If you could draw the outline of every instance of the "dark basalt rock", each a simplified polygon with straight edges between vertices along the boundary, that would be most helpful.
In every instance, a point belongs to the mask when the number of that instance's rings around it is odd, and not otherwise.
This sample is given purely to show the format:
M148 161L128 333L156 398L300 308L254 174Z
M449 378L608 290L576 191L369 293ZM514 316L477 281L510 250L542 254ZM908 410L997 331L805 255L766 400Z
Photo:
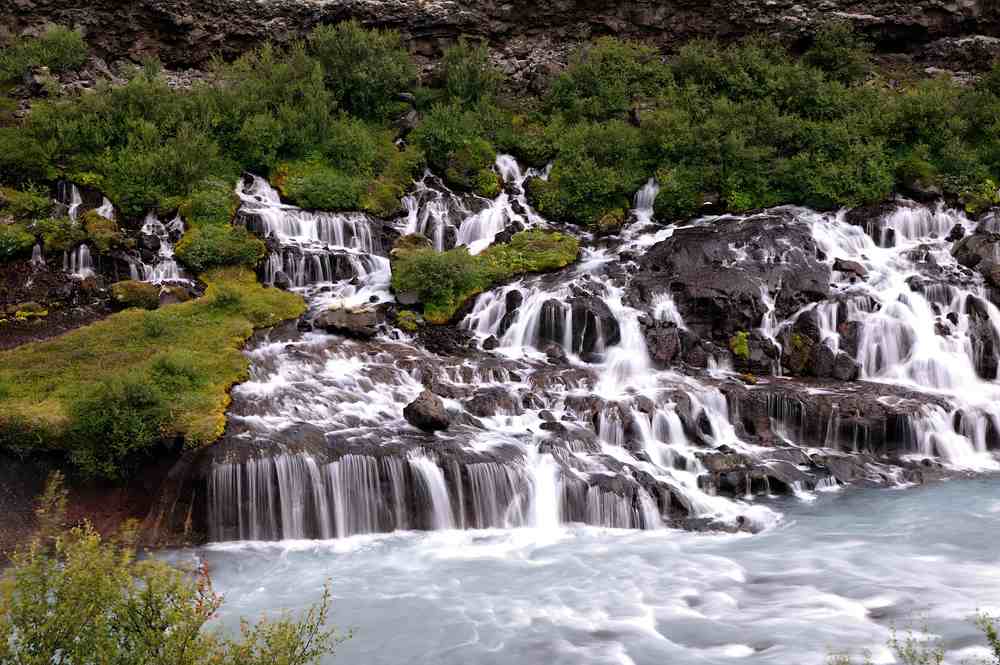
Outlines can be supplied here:
M450 419L440 398L426 389L412 402L404 408L404 416L410 424L424 431L431 432L449 429Z
M639 260L639 268L630 285L629 301L652 314L658 294L670 293L692 335L726 349L735 333L753 331L759 327L770 306L764 298L767 293L773 301L774 314L778 320L787 318L807 304L829 297L830 267L817 258L818 251L808 226L797 221L792 212L778 209L743 219L732 217L719 219L710 224L680 228L668 239L650 248ZM770 371L771 345L754 337L751 364L755 370ZM660 335L647 326L646 335L654 339L654 347L661 347ZM703 366L701 357L693 357L688 361L695 366ZM688 355L693 344L685 344ZM670 356L669 349L662 356Z

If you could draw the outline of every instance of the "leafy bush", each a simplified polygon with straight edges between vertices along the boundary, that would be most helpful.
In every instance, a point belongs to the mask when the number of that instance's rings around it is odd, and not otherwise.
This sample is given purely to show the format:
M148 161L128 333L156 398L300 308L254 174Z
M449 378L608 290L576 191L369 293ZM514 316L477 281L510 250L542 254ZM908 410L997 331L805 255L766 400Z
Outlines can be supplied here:
M74 463L86 474L108 477L120 477L129 467L131 457L148 452L161 439L164 427L169 417L169 404L157 385L145 378L130 375L123 377L117 377L96 386L92 395L77 402L72 413L74 425L68 434L72 449L71 456Z
M30 253L35 243L35 237L31 234L20 224L0 224L0 262L7 261L23 256Z
M112 284L112 298L115 304L120 308L156 309L159 305L159 287L152 284L135 280L126 280Z
M191 193L179 206L179 212L190 226L218 225L229 224L234 218L239 202L232 184L219 178L210 178L198 184Z
M454 103L449 105L439 104L434 106L421 125L413 134L412 141L423 149L430 167L445 176L447 183L463 190L478 190L484 195L491 196L490 175L496 180L491 170L497 151L485 136L478 110L463 110L460 105Z
M563 135L557 146L557 156L548 181L537 179L530 182L529 193L533 203L540 213L552 219L586 225L595 225L608 215L621 215L631 205L631 197L649 176L643 155L639 130L623 122L616 120L598 124L582 124L571 127Z
M86 232L82 227L76 224L68 217L61 218L49 218L36 221L31 228L34 233L42 238L43 245L47 251L67 251L86 240Z
M397 32L365 29L354 19L332 26L320 26L308 38L308 50L323 66L328 87L341 107L360 117L384 118L399 107L395 96L412 86L416 78L416 70Z
M229 266L238 266L253 267L266 255L266 247L262 241L244 228L227 225L215 225L190 229L178 244L175 252L177 259L194 272L201 273L214 268Z
M53 156L48 146L17 127L0 127L0 182L17 185L54 179L56 175L56 170L53 165Z
M105 218L93 211L87 211L80 220L89 241L101 252L108 252L111 248L121 246L125 239L116 222Z
M46 216L52 210L52 202L44 190L39 187L26 187L23 191L10 188L0 188L0 212L19 220L30 220Z
M327 587L320 601L296 621L286 616L274 620L262 619L255 626L242 621L239 639L230 638L206 628L222 604L222 597L214 593L205 568L190 570L175 568L154 557L139 557L133 548L135 525L126 525L114 540L104 541L89 523L67 529L66 510L67 494L59 474L52 476L36 509L37 535L14 553L0 580L0 661L7 663L171 663L175 665L241 664L246 665L311 665L330 653L344 640L326 627L331 597Z
M279 167L276 180L284 197L295 204L304 208L328 210L343 210L358 209L368 184L367 178L346 172L318 160L310 160L283 164Z
M504 76L490 61L488 47L483 42L473 43L462 36L457 43L445 50L440 66L443 87L449 101L457 102L465 106L473 106L492 101L498 92Z
M806 64L824 70L834 79L846 84L856 83L864 79L868 72L870 57L870 46L855 32L850 24L845 21L839 21L822 25L814 37L813 44L804 55L803 59Z
M87 47L80 32L61 26L52 26L39 37L21 37L12 45L0 51L0 81L7 81L20 77L31 67L46 66L54 73L78 68L87 61Z
M546 106L554 113L562 113L572 120L580 119L603 120L620 116L628 112L636 101L656 97L664 93L672 84L670 71L662 62L655 48L637 43L605 37L590 46L580 49L574 56L566 70L553 80Z
M447 323L469 298L517 275L565 267L576 260L579 250L578 241L571 236L555 232L523 231L513 236L509 244L493 245L477 256L471 256L463 246L442 253L428 248L413 237L408 243L398 243L393 252L392 284L396 292L413 292L424 305L425 321L436 324Z

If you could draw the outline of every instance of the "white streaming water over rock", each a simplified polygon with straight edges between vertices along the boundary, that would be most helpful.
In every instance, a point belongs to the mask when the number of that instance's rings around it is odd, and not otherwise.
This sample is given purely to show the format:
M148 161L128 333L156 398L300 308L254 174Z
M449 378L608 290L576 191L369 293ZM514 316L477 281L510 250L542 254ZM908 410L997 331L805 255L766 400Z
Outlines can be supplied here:
M911 289L921 257L932 255L942 270L955 263L939 235L958 223L971 230L972 222L951 211L897 211L886 223L893 243L883 246L841 216L795 210L793 214L808 227L825 262L851 261L863 266L865 278L837 269L830 299L810 304L798 313L815 312L822 342L840 353L845 321L858 322L857 358L864 378L894 387L871 399L892 410L893 432L879 432L835 403L818 425L806 419L806 406L774 382L734 390L724 351L706 361L718 371L701 374L662 368L646 344L651 326L685 339L696 334L685 321L683 306L669 291L654 292L647 311L636 304L632 288L634 257L671 237L680 227L654 225L652 209L658 186L651 180L637 195L633 223L617 238L583 250L580 262L558 273L527 276L479 295L458 327L469 334L466 352L435 353L388 326L374 339L352 340L313 332L260 344L251 353L251 380L235 388L228 438L213 451L207 529L215 540L321 539L406 529L529 528L551 534L574 522L614 528L655 529L679 523L759 530L776 524L781 516L757 498L782 491L809 501L851 477L886 483L909 482L910 475L875 458L859 461L850 474L839 468L836 455L860 453L891 439L901 457L937 457L957 468L988 468L995 463L987 449L1000 427L997 409L991 405L995 376L981 380L976 373L977 353L990 355L969 342L969 302L973 297L995 332L1000 318L986 297L981 277ZM271 253L262 271L266 282L296 289L306 296L315 315L327 307L392 302L386 223L361 213L311 213L286 204L264 180L249 176L237 186L242 205L237 219L266 239ZM511 224L544 224L522 201L525 175L511 158L500 156L496 166L509 188L491 202L453 193L427 175L406 202L407 214L394 225L399 233L425 232L440 249L460 242L479 252ZM441 396L452 425L445 431L427 435L409 425L402 411L426 386ZM782 284L754 291L761 304L756 333L779 349L794 318L778 321ZM750 417L739 411L759 404L779 443L763 444ZM764 256L737 245L737 260L781 264L785 248ZM932 394L920 404L902 389ZM807 387L807 394L836 396L828 389ZM951 314L949 334L941 334L941 321ZM713 225L713 217L686 226Z
M63 253L63 267L64 271L79 279L84 279L91 277L95 274L94 266L89 246L85 244L81 244L73 249Z
M156 249L153 253L153 260L149 263L138 261L130 264L133 279L138 279L156 284L188 282L189 278L183 273L174 256L175 242L184 234L184 224L179 214L165 224L159 220L154 212L149 212L146 217L140 231L141 236L148 242L155 243Z

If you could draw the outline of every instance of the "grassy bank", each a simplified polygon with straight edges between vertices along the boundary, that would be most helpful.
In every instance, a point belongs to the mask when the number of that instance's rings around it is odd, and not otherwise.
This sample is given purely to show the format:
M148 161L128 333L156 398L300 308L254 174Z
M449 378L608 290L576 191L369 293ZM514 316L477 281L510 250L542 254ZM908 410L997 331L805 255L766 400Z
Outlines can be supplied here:
M271 326L301 314L305 306L299 296L260 286L252 272L230 268L204 274L209 289L202 298L152 311L130 309L54 339L0 352L0 443L13 448L49 448L66 451L75 463L89 473L111 476L123 474L130 460L164 438L182 437L189 447L211 442L222 433L231 385L245 379L248 361L240 349L255 329Z

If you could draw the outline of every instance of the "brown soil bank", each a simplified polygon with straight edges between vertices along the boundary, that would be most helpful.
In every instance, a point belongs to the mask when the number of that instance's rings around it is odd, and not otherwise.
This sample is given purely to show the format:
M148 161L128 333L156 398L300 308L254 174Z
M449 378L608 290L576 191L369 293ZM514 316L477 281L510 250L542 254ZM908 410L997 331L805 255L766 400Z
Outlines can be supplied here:
M355 18L369 25L396 28L408 38L414 51L432 57L461 33L487 38L513 71L561 59L566 45L604 34L641 38L667 48L694 38L732 39L753 33L764 33L792 42L811 34L816 24L838 18L848 20L868 35L882 51L911 53L921 62L940 65L994 44L981 38L1000 35L1000 0L926 0L918 2L835 0L624 0L55 0L0 0L0 24L15 33L31 32L50 22L80 27L100 54L112 59L156 55L172 67L199 67L215 55L233 56L265 41L287 42L317 25ZM978 35L974 44L958 39Z

